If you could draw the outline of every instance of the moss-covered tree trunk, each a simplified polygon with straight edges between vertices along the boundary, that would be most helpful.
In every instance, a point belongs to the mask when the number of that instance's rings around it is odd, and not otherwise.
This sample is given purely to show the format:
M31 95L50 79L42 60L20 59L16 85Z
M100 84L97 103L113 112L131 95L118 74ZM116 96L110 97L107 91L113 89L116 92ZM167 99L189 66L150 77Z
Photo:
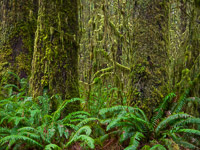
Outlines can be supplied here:
M34 35L36 27L35 21L36 11L36 0L34 2L31 0L0 0L0 76L6 72L8 70L9 70L16 73L21 77L26 77L30 75L31 67L31 62L33 50L34 39Z
M145 110L151 116L153 111L155 108L165 95L166 91L167 81L167 72L168 50L168 43L169 35L168 31L169 9L169 4L168 0L142 0L135 3L134 24L134 48L132 54L132 65L130 77L129 101L131 105L137 104L137 105Z
M35 97L43 94L43 90L48 90L49 95L57 94L61 95L63 99L70 99L75 97L79 97L78 78L78 53L79 45L77 42L79 26L78 25L78 0L39 0L39 5L37 25L37 29L35 39L34 52L32 64L32 74L30 82L30 93ZM73 106L68 107L68 112L78 110L80 107L79 103L74 103Z

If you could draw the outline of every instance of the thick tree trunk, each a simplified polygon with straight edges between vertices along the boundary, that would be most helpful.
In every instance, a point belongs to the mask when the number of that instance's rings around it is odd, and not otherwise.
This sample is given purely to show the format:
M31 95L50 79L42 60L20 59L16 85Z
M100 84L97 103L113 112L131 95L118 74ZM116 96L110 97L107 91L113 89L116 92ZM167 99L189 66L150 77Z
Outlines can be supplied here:
M135 32L134 39L135 39L134 44L134 51L132 55L132 65L133 63L132 70L130 76L129 102L133 105L137 104L138 106L142 108L151 116L153 111L158 104L160 102L167 92L165 87L167 83L167 71L166 66L167 68L168 54L168 38L169 34L168 34L169 4L167 0L144 0L143 2L137 3L135 7L134 32Z
M75 97L79 97L78 78L78 51L79 45L77 42L78 32L79 28L78 23L78 0L39 0L39 6L36 35L35 39L34 52L32 64L32 74L30 82L30 93L35 97L43 94L43 90L48 90L48 94L52 95L55 94L61 94L63 99L70 99ZM73 106L68 107L68 112L75 111L79 109L80 107L79 103L74 103Z
M11 71L16 73L21 77L26 77L30 75L31 67L31 61L33 50L34 39L34 35L36 27L35 20L35 5L33 1L31 0L0 0L0 76L8 70L12 70Z

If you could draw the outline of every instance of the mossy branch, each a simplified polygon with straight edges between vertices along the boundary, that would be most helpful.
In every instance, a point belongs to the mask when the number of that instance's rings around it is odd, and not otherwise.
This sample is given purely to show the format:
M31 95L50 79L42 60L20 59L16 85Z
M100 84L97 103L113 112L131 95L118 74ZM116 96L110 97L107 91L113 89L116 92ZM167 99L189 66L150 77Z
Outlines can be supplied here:
M108 72L114 69L114 67L112 65L111 67L105 68L102 69L96 72L93 77L93 80L101 74L104 73Z
M99 52L110 62L115 63L116 67L121 70L125 72L130 73L131 71L132 70L128 67L118 63L119 62L116 62L112 59L110 57L108 53L103 49L96 51Z
M113 74L113 72L107 72L102 74L101 75L101 76L94 78L93 82L89 84L89 83L81 81L80 79L79 82L79 83L89 86L93 85L99 81L99 79L100 79L106 76Z
M111 21L109 21L109 24L112 31L114 32L115 36L119 37L117 38L122 38L123 40L123 35L117 30L113 22Z

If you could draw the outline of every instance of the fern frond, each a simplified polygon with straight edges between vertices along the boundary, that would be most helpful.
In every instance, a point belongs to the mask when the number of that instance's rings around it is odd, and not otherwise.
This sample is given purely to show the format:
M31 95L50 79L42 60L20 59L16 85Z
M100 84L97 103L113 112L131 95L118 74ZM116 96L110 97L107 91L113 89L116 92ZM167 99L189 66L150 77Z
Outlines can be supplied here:
M186 133L191 134L195 134L199 136L200 136L200 131L199 130L191 129L180 129L176 132L181 133Z
M154 146L149 149L151 150L166 150L166 149L163 145L157 144L158 145L154 145Z
M200 124L200 118L188 118L184 120L182 120L180 121L173 125L176 126L182 126L190 124Z
M74 134L70 140L66 145L66 147L67 147L73 143L75 141L76 141L77 138L83 133L85 133L88 137L90 135L92 131L90 127L88 126L84 126L82 127Z
M186 141L182 140L182 139L177 137L175 134L176 133L173 133L169 135L172 137L172 138L177 144L186 148L193 149L198 149L196 146Z
M12 75L14 77L19 81L20 81L20 77L16 74L14 72L8 71L7 73L8 75Z
M147 117L143 111L144 110L138 109L140 108L127 106L117 105L119 106L115 106L108 108L104 108L99 111L99 114L102 116L106 114L107 113L116 113L117 115L118 116L121 112L121 114L126 113L132 113L136 115L136 116L141 118L142 117L145 121L149 122L148 121Z
M174 122L174 124L176 120L179 119L183 119L188 118L193 116L183 113L179 114L170 115L170 116L166 118L158 124L158 125L155 130L156 134L158 134L160 130L164 128L168 125Z
M42 147L42 145L36 141L28 137L20 135L9 135L11 136L7 136L1 139L0 140L0 144L3 145L8 142L12 141L13 139L15 142L20 141L24 141L24 142L32 144L39 147Z
M141 132L137 132L131 137L130 141L129 146L124 149L125 150L137 150L138 147L140 143L141 138L144 138L144 136Z
M151 123L155 126L156 123L159 118L160 120L163 115L164 111L166 108L168 104L172 99L172 98L176 96L174 93L171 93L169 94L165 97L163 101L156 111L156 113L152 118Z
M97 118L88 118L83 120L75 127L78 129L84 125L92 121L99 121L99 119Z
M58 145L54 144L49 144L47 145L46 145L44 149L47 150L62 150Z
M138 116L136 116L132 114L130 114L132 122L134 119L135 121L144 125L147 125L145 126L149 128L147 129L151 129L151 124L149 122L137 117Z
M99 113L101 116L109 112L111 112L120 111L124 109L124 107L120 105L116 106L114 106L110 108L104 108L99 111Z
M119 115L117 118L113 118L113 119L109 124L106 129L106 131L108 131L113 128L116 127L119 122L123 119L124 119L124 115L126 114L121 114L123 115Z
M186 101L191 102L196 102L200 104L200 98L196 97L190 97L186 99Z
M71 124L63 124L64 126L69 127L74 130L77 130L77 127L75 125Z
M34 133L28 132L21 132L23 133L19 133L19 135L25 136L30 138L33 139L39 140L40 138L40 136Z
M132 131L130 131L134 128L130 126L124 126L122 129L122 133L120 137L120 141L121 143L129 138L133 136L134 132Z
M66 100L65 100L53 114L53 118L52 119L53 121L57 120L60 116L61 111L65 108L67 104L72 103L76 101L81 101L84 99L78 98L72 98L74 99Z
M70 113L63 119L62 118L63 122L64 122L69 120L73 118L77 118L77 115L81 115L90 116L90 113L83 111L78 111Z
M86 135L80 135L80 137L79 135L75 141L79 141L79 140L83 141L92 149L94 149L95 145L94 144L94 139Z
M4 87L5 89L10 88L14 88L18 91L20 91L20 90L16 85L12 84L6 84Z
M11 132L12 131L8 128L6 128L0 127L0 136L3 132L5 134L10 134Z
M181 96L175 109L173 112L178 113L179 113L186 102L186 99L190 91L190 89L186 89L182 96Z

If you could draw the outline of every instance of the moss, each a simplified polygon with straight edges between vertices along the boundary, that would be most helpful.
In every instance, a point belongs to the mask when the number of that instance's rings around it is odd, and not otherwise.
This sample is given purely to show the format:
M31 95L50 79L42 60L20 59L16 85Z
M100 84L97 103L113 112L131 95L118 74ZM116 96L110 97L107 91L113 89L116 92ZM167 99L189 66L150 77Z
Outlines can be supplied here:
M1 8L2 6L3 14L3 20L1 24L0 37L0 65L1 71L0 69L0 74L2 74L8 70L10 70L16 73L21 77L26 77L30 75L31 65L31 61L33 50L34 29L35 27L34 19L33 18L30 22L29 17L29 13L31 10L32 5L30 1L27 1L19 0L17 4L16 3L16 2L11 0L7 3L3 2ZM5 9L10 7L10 10Z
M137 105L145 110L147 114L151 117L153 111L158 105L161 101L165 94L168 92L166 87L167 83L167 69L166 71L167 66L168 54L167 55L168 49L169 38L168 31L168 23L169 19L167 14L169 13L167 5L163 4L168 2L164 1L158 0L149 1L145 2L145 7L141 6L138 6L138 9L135 10L138 15L133 19L138 23L133 26L134 32L134 40L133 44L134 48L134 54L132 57L132 62L133 66L131 68L130 80L129 85L130 87L128 95L129 95L129 101L131 105ZM142 5L141 3L137 5Z
M35 97L43 94L43 89L48 87L48 94L51 95L58 94L62 96L62 99L70 99L75 97L79 97L79 93L78 86L79 88L78 77L78 45L77 41L78 27L78 10L77 12L78 5L77 1L64 1L44 0L40 0L39 3L38 17L37 24L37 28L34 46L34 52L32 64L32 75L30 81L30 93ZM73 103L67 108L66 113L78 110L80 109L80 105L78 101L77 103ZM51 103L57 104L55 101Z

